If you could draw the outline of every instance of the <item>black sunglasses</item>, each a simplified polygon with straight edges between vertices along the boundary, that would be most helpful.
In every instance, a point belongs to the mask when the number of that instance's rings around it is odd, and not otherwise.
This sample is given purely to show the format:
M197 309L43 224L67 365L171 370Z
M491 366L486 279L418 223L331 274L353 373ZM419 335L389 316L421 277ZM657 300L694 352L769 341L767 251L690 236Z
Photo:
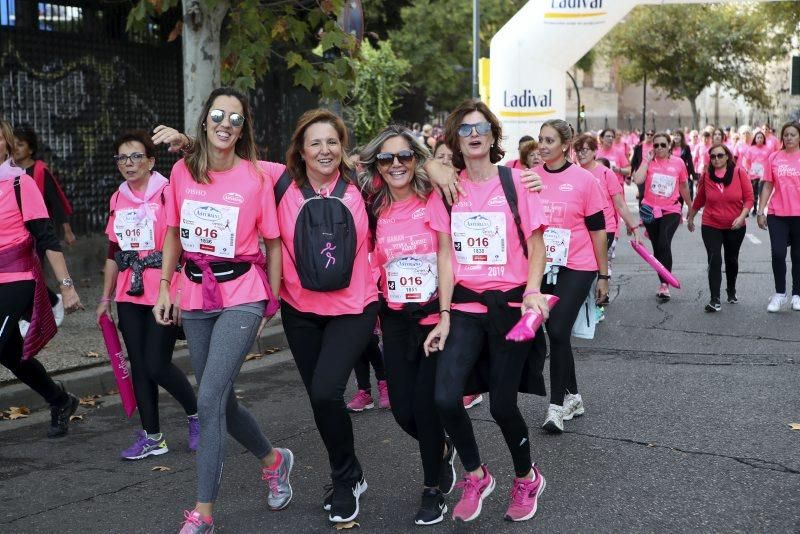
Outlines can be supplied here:
M231 126L235 128L241 127L244 123L245 119L241 114L235 113L231 113L228 115L229 121ZM214 109L209 112L209 117L213 122L218 124L222 122L226 116L226 112L218 109Z
M114 155L113 158L117 165L125 165L129 158L133 164L138 164L146 157L145 154L139 152L135 152L128 155L124 154Z
M653 136L654 134L654 132L646 132L646 134L644 135L649 136Z
M666 143L654 143L653 146L655 148L667 148L669 145Z
M713 160L727 158L727 154L725 153L717 153L715 154L710 154L710 159Z
M491 130L491 124L488 122L478 122L480 123L470 124L465 123L460 125L457 132L460 137L468 137L472 134L473 128L474 128L478 135L484 135L488 134Z
M396 158L400 164L406 164L412 161L415 156L414 152L410 150L402 150L397 153L384 152L376 154L376 160L378 165L386 167L391 166Z

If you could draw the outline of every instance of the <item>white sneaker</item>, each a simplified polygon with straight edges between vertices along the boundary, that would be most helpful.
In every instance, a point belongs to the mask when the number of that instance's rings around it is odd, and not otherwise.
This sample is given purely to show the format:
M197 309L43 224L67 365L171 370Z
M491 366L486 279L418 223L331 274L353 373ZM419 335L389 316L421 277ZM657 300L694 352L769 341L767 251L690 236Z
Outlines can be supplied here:
M21 335L23 339L24 339L26 335L29 328L30 324L28 321L20 319L18 324Z
M561 406L553 404L549 404L547 416L542 426L543 429L549 433L562 433L564 428L563 423L565 409Z
M772 313L780 311L782 307L786 304L788 300L786 295L782 294L776 293L771 298L769 303L767 307L767 311Z
M563 404L564 414L562 418L565 421L570 420L574 417L582 416L585 412L585 408L580 394L566 394Z
M793 295L791 301L791 305L792 309L796 311L800 311L800 296L796 295Z
M57 327L60 327L63 321L64 317L64 312L63 299L61 295L57 295L58 301L52 308L55 320Z

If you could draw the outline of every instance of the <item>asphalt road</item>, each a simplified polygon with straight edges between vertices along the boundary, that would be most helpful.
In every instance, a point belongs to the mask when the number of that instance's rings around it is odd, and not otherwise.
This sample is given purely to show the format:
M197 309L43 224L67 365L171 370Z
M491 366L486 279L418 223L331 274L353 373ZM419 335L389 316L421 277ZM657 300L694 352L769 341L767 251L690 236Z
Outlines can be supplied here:
M548 436L540 430L548 400L527 395L519 400L531 427L532 451L548 482L536 517L524 525L502 521L512 475L509 455L485 403L470 411L484 458L498 477L498 486L477 522L464 526L448 520L436 527L415 527L412 522L421 488L421 468L415 443L401 432L386 409L353 416L358 451L370 487L362 501L359 531L388 533L427 530L433 532L800 532L800 431L791 430L790 423L800 423L797 353L800 346L800 312L766 313L765 308L772 289L767 236L750 221L742 256L738 306L724 303L721 314L705 314L702 309L708 298L704 252L698 233L690 235L682 225L675 239L676 261L674 271L683 284L669 303L658 305L654 297L658 279L624 242L618 249L608 316L593 341L576 342L577 373L588 413L569 423L563 436ZM137 420L126 421L115 397L104 397L99 407L82 407L67 439L44 440L46 413L35 414L24 420L0 421L0 532L178 532L183 510L194 504L194 457L186 451L185 422L174 400L162 396L162 422L172 453L138 462L120 462L116 454L128 445ZM293 449L297 462L293 476L295 498L287 511L272 513L266 509L265 490L254 460L231 440L216 514L217 532L246 533L334 532L321 507L323 486L328 480L327 458L313 423L308 401L288 352L284 351L247 364L236 385L243 402L250 406L275 444ZM155 466L168 466L170 471L152 471Z

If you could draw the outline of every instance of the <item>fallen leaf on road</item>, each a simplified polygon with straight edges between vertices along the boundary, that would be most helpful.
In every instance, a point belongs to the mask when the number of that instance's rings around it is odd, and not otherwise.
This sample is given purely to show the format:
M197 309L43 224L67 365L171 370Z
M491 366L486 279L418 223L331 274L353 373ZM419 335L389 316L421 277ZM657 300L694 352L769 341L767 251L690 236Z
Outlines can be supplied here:
M653 447L655 447L655 445L651 443L649 443L645 446L652 448Z
M70 422L75 421L81 421L84 419L84 415L73 415L71 416L70 417Z
M359 523L358 523L354 521L349 521L351 522L343 523L337 523L334 528L338 531L340 530L356 528L360 527Z
M171 468L166 466L156 466L151 469L151 471L163 472L170 471L171 471Z
M96 400L101 397L98 395L89 395L91 396L81 397L80 400L80 405L85 406L95 406L99 403L103 402Z
M790 426L792 430L800 430L800 423L790 423L789 427Z
M115 395L119 393L119 390L117 389L111 389L105 394L110 395Z
M246 355L245 362L253 360L258 360L262 358L263 356L257 353L250 353Z
M24 406L18 407L13 406L3 413L9 420L14 420L22 418L26 418L30 412L28 408Z
M99 353L98 353L94 351L89 351L85 353L84 356L90 358L99 358Z
M269 355L280 351L282 349L278 347L273 347L271 348L266 349L262 352L266 355Z

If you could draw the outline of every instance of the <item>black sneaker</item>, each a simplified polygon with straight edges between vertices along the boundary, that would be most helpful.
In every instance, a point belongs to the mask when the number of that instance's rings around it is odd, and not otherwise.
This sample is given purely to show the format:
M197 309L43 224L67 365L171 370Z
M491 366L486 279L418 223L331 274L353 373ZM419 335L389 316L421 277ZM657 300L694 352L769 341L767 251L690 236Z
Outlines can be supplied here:
M710 313L717 312L721 310L721 305L719 300L717 299L711 299L709 303L705 306L705 311Z
M47 438L55 438L65 436L68 432L69 421L71 416L75 413L79 405L79 399L75 396L65 391L67 399L62 405L56 406L51 406L51 424L47 432ZM65 388L59 384L62 390Z
M733 290L728 289L727 291L726 289L727 295L727 302L731 304L735 304L739 302L736 293L735 289Z
M421 504L414 521L416 525L432 525L443 521L444 515L448 509L445 503L444 495L441 490L434 488L425 488L422 493Z
M456 480L456 474L454 464L456 453L455 448L450 438L446 437L447 454L441 460L439 475L439 487L444 495L447 495L451 493L454 487Z
M359 502L360 496L369 488L363 476L359 480L354 483L344 482L334 482L329 520L336 523L344 523L352 521L358 516L359 510Z

